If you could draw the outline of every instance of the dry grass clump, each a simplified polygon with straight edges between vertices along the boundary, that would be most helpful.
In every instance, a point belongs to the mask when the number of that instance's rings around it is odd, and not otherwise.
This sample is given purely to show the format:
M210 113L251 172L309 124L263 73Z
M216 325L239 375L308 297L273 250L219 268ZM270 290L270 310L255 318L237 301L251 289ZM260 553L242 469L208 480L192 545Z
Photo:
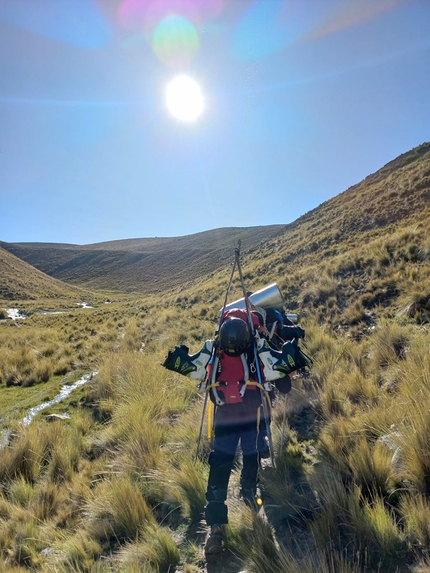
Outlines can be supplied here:
M372 569L382 566L385 571L394 571L399 563L404 562L407 548L403 531L395 522L394 515L385 505L382 498L377 497L370 501L363 498L359 488L355 486L346 489L343 483L332 478L328 478L325 483L325 487L320 493L323 503L321 514L311 527L315 544L319 551L325 551L329 538L335 554L344 554L349 562L356 565L366 564Z
M394 322L388 322L383 320L379 323L378 328L375 334L372 338L372 347L370 350L370 358L377 369L386 368L405 358L410 346L411 328L409 325L403 326Z
M191 457L187 458L176 456L177 461L173 460L171 464L167 465L162 469L149 472L146 476L149 485L144 486L146 491L152 491L151 497L154 504L158 507L161 505L169 507L171 512L178 508L182 516L193 522L200 519L206 502L205 495L207 484L207 467L201 462L194 462Z
M306 289L302 291L300 303L303 307L307 307L312 306L317 307L322 305L329 309L331 305L336 304L339 284L335 279L329 276L320 275L318 281L316 281Z
M12 432L8 444L3 447L0 465L0 476L3 484L14 483L14 480L24 480L30 484L34 484L42 476L50 481L57 483L70 479L77 468L79 460L83 450L83 445L78 431L65 428L59 421L51 424L34 422L28 426L16 427Z
M172 535L172 532L167 528L153 525L146 527L142 539L133 543L127 544L116 556L114 561L117 570L126 571L146 572L151 573L156 571L160 573L168 573L174 570L179 563L181 558L180 551Z
M87 518L87 528L91 535L101 543L117 544L126 540L133 540L138 538L144 525L154 522L154 516L150 508L147 504L137 484L128 477L112 477L114 478L101 481L93 491L86 510Z
M405 316L414 320L419 324L425 324L430 322L430 283L428 279L425 281L416 285L410 290L403 293L399 300L400 316Z

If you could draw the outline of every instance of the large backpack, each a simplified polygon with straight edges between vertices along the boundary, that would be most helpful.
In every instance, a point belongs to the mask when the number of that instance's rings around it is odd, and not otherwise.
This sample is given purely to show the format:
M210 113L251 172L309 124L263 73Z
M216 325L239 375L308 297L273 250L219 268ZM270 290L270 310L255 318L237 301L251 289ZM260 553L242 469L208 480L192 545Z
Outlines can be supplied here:
M221 403L230 404L235 404L243 402L245 391L256 389L256 375L254 349L253 340L254 332L250 333L250 339L248 347L243 353L238 356L230 356L221 350L217 353L213 367L217 369L212 378L210 375L210 396L212 401L220 406ZM227 320L231 318L239 318L249 325L248 318L248 312L244 309L238 309L234 308L225 312L220 322L222 329L222 324ZM254 329L261 324L258 316L255 312L251 312L251 321Z

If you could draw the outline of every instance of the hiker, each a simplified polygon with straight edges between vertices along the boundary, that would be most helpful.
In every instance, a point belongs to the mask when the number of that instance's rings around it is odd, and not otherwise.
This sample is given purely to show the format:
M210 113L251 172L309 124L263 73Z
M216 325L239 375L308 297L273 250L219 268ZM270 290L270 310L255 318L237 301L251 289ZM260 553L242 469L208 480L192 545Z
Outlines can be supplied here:
M227 311L222 319L218 340L218 348L212 368L216 368L216 372L210 376L209 383L210 398L215 404L213 449L209 457L210 468L206 496L208 502L205 508L205 517L210 530L205 549L208 554L220 552L222 545L222 533L221 526L228 523L228 509L226 503L228 485L239 441L242 452L242 466L240 478L240 494L244 502L255 508L259 465L259 456L257 448L257 441L260 428L259 423L262 417L262 393L257 385L258 382L254 340L254 332L250 333L246 310L238 309ZM252 325L257 333L264 325L257 313L251 312Z
M222 550L222 526L228 523L228 509L226 503L228 486L237 448L240 442L242 453L242 466L240 478L240 492L242 500L255 509L260 457L257 446L263 412L267 411L268 403L263 406L263 401L273 382L280 392L287 392L292 388L288 373L306 364L300 350L291 343L284 345L281 352L272 349L265 337L266 332L262 313L240 309L230 309L222 314L215 340L206 341L201 351L190 357L186 346L177 346L175 351L169 353L164 363L165 367L202 382L207 379L206 385L211 401L215 404L213 448L209 457L210 468L206 496L205 518L210 530L206 545L206 554L216 553Z
M287 392L292 388L288 373L311 364L312 360L300 350L296 338L283 344L280 350L274 349L266 338L265 313L264 307L256 307L257 301L251 301L251 296L261 295L263 291L258 291L252 295L245 289L240 262L240 244L239 240L223 307L221 312L215 340L207 340L200 352L190 357L186 345L176 346L174 351L169 351L162 366L199 381L200 389L209 392L210 399L215 405L213 447L209 457L210 468L206 496L205 517L210 530L205 549L207 554L217 553L222 550L222 526L228 523L228 509L226 503L228 486L237 448L240 442L242 453L242 466L240 478L240 491L243 501L253 508L257 508L256 494L260 457L257 445L261 418L271 419L267 411L271 401L266 397L274 382L280 392ZM244 295L243 300L227 306L227 300L236 266ZM276 284L263 290L282 299ZM271 456L274 464L270 427L266 425ZM203 422L208 394L206 394L202 418Z

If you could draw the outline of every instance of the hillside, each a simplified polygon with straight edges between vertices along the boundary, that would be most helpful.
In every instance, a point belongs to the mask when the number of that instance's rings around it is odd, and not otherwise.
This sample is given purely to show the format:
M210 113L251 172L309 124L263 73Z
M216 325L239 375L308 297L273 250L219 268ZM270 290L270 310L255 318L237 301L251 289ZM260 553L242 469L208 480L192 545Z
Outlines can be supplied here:
M358 241L367 232L385 228L402 221L424 221L430 205L430 143L425 143L390 162L375 173L366 177L363 181L307 213L288 226L281 239L291 261L299 256L324 250L328 248L333 251L344 242L352 238Z
M66 284L45 274L24 261L20 259L0 246L0 268L1 272L0 285L0 300L23 300L21 299L33 300L43 298L60 298L64 299L68 297L78 300L88 294L83 289Z
M285 226L280 225L244 228L228 228L212 230L182 237L135 239L114 241L89 245L66 245L35 243L8 243L0 242L0 246L47 274L62 281L96 290L146 293L159 291L186 283L195 279L209 274L224 266L230 258L232 249L239 239L249 248L276 236L284 230Z
M430 201L430 143L424 143L390 162L376 172L337 196L327 201L290 224L244 228L224 228L181 237L129 239L88 245L70 245L35 243L0 243L3 248L50 276L72 284L96 290L145 293L157 292L183 286L225 267L231 259L232 250L241 238L244 252L263 259L262 273L280 264L301 264L302 257L327 257L351 250L351 242L358 243L370 233L381 232L393 225L423 222L429 217Z

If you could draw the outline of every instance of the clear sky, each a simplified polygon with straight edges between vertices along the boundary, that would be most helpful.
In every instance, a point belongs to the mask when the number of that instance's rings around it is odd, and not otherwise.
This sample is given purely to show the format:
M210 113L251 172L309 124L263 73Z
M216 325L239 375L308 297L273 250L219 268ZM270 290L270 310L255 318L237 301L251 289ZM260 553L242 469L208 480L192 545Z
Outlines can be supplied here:
M362 179L402 153L430 139L430 0L0 0L0 240L86 244L117 239L182 236L220 227L287 224ZM172 102L166 103L167 86L179 75L194 81L197 93L178 94L173 88Z

